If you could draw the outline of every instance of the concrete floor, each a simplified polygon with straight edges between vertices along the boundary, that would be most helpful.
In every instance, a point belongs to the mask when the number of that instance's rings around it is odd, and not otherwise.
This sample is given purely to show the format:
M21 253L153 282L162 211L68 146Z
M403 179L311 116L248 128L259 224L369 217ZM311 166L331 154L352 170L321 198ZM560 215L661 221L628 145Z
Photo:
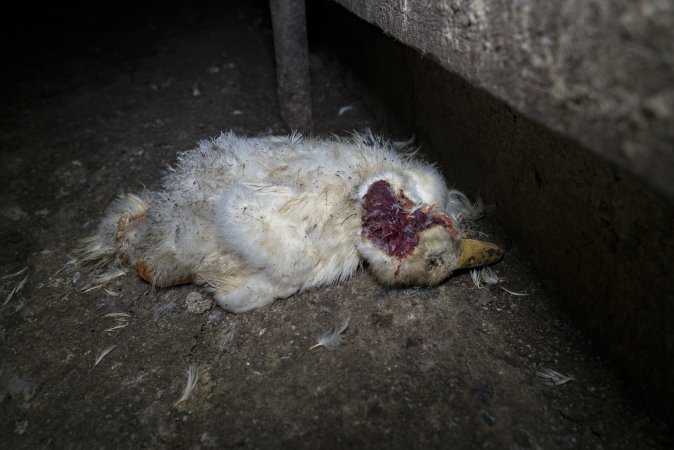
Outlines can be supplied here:
M514 296L496 286L476 288L467 273L457 274L437 288L387 290L377 285L366 270L341 285L300 294L255 312L237 316L220 310L199 287L154 289L130 273L103 289L82 293L88 272L67 263L77 239L90 234L108 204L119 193L157 185L163 168L174 160L176 152L227 129L250 135L286 132L276 105L273 48L265 2L236 5L147 6L131 20L112 15L109 26L94 33L84 25L42 42L43 51L11 53L18 63L3 73L0 110L0 216L0 239L5 249L0 256L0 435L5 448L177 448L270 447L315 448L374 447L397 448L672 448L672 430L641 407L638 393L615 375L610 361L560 312L512 241L500 229L497 209L480 223L480 231L509 248L508 256L493 269L505 280L500 286L530 295ZM312 55L315 133L343 132L368 127L401 138L375 118L350 73L317 48ZM318 334L339 324L347 316L352 316L345 342L337 351L308 350ZM574 377L572 381L555 387L536 374L546 367ZM191 365L200 376L191 398L178 404ZM99 350L116 347L94 367ZM125 320L104 316L118 311L130 314Z

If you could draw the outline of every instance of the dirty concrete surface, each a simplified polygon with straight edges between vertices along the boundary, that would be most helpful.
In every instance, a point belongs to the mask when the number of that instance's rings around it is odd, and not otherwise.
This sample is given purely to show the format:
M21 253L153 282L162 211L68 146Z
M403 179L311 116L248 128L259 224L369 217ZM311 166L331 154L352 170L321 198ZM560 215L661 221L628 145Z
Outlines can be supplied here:
M13 54L17 63L3 73L0 112L0 238L3 244L0 265L0 434L4 448L280 448L384 447L389 448L672 448L671 429L639 403L639 393L622 381L599 349L561 312L499 224L498 210L491 210L477 229L508 248L507 258L493 268L503 278L499 285L476 288L468 273L458 273L436 288L384 289L364 270L345 283L296 295L254 312L238 315L221 311L200 286L155 289L130 273L99 289L81 293L89 273L71 260L77 240L91 233L107 205L120 193L158 185L162 169L199 140L230 130L250 135L286 132L276 103L273 46L265 2L191 6L147 5L132 16L115 16L71 30L44 43L42 50ZM319 48L313 48L312 59L315 134L369 128L402 138L376 121L351 75ZM347 317L352 317L342 345L335 350L309 349L321 333L339 325ZM554 386L537 373L547 367L574 378ZM191 366L199 375L190 399L179 402ZM96 365L97 355L113 346Z

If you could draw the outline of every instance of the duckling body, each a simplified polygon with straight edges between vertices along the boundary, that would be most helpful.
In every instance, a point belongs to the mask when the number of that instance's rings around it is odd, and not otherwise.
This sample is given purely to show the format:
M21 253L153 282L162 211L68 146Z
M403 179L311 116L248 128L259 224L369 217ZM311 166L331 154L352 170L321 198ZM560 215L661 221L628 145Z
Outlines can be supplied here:
M368 261L376 277L385 284L436 284L450 274L460 258L461 238L459 220L471 207L462 193L448 189L441 175L430 165L400 154L389 144L377 138L357 136L347 139L304 139L299 136L246 138L228 132L213 140L202 141L197 148L180 154L175 168L169 168L159 191L122 196L111 206L94 236L85 239L80 259L104 265L119 263L132 265L141 277L160 287L192 282L209 285L220 305L229 311L242 312L257 308L305 289L338 282L351 276L364 259Z

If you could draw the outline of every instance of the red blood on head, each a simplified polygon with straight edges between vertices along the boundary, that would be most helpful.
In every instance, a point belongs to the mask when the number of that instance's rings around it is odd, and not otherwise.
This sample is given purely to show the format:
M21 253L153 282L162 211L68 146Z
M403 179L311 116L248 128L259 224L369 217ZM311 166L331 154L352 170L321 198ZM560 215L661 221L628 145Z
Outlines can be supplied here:
M406 197L402 191L396 194L390 184L384 180L379 180L371 184L363 198L362 235L391 256L395 256L401 259L412 253L419 243L419 233L437 224L446 227L454 237L459 237L452 220L447 216L433 212L433 207L428 206L416 207L412 201Z

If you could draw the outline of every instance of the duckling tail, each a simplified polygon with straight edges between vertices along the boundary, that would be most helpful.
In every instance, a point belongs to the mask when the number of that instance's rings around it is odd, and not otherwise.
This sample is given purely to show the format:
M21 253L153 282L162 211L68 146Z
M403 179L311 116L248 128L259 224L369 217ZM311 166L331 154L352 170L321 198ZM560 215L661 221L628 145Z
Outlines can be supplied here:
M129 262L135 250L133 242L138 241L139 225L143 224L147 215L148 205L144 199L134 194L126 194L119 197L110 207L99 225L97 233L93 235L80 240L76 252L79 261L86 265L99 269L114 263Z

